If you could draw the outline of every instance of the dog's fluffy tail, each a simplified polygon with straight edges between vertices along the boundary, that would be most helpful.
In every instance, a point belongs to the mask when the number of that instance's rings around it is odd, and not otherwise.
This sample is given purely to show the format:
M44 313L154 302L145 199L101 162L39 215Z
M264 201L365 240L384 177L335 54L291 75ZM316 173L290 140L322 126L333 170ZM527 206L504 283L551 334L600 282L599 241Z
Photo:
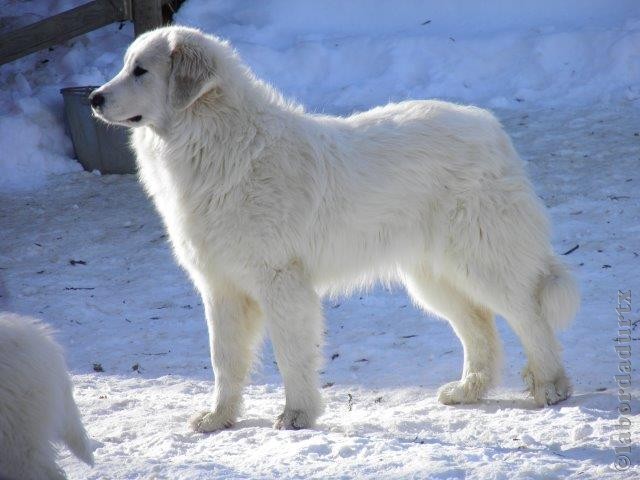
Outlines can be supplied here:
M72 395L71 387L70 385L66 395L65 412L66 416L62 438L64 442L75 456L90 466L94 466L94 461L92 444L81 421L80 414Z
M559 259L553 257L550 262L549 271L541 280L539 294L542 315L554 330L561 330L568 327L578 311L580 302L580 295L579 288L576 281L565 265L562 264Z

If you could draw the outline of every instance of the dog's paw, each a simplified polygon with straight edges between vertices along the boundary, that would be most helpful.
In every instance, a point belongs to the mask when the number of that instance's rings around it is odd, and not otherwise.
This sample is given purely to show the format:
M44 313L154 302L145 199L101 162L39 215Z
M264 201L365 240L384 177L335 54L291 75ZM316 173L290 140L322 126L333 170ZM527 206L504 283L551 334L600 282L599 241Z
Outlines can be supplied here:
M197 414L190 419L190 426L195 432L206 433L229 428L235 423L235 419L226 416L216 412L203 411Z
M476 403L486 391L489 383L485 375L478 373L470 373L463 380L451 382L441 386L438 392L438 401L443 404L448 405Z
M302 410L293 410L285 408L284 412L277 417L274 426L275 429L284 430L296 430L310 428L314 425L314 420L308 413Z
M523 372L522 376L524 381L536 404L541 407L556 404L568 398L571 394L572 390L571 383L564 373L559 374L554 381L546 382L539 382L528 367Z

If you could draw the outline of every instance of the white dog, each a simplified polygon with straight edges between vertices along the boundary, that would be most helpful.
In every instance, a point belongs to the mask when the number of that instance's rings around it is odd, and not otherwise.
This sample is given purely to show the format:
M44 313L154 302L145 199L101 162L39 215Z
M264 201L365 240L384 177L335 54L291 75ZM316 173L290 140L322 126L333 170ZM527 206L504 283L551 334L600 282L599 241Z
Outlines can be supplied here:
M56 453L51 442L62 441L79 459L93 466L93 455L91 446L72 395L72 389L61 348L53 339L47 327L32 318L6 313L0 313L0 480L50 480L67 478L55 462Z
M529 361L523 375L537 405L558 403L571 393L553 328L566 325L575 313L580 299L575 282L552 251L546 216L526 176L523 165L498 121L488 111L436 101L410 101L381 107L345 118L309 114L254 76L227 42L186 27L167 27L140 36L127 51L122 72L90 96L95 113L106 121L131 127L142 182L165 222L177 257L199 289L205 305L216 384L214 409L194 417L193 428L206 433L233 425L239 412L242 389L264 321L268 329L285 386L286 406L274 425L278 428L310 427L323 409L317 381L323 329L320 295L368 285L378 279L402 281L417 304L448 319L464 346L463 378L440 388L439 400L446 404L477 402L494 382L499 368L499 346L493 314L503 315L521 339Z

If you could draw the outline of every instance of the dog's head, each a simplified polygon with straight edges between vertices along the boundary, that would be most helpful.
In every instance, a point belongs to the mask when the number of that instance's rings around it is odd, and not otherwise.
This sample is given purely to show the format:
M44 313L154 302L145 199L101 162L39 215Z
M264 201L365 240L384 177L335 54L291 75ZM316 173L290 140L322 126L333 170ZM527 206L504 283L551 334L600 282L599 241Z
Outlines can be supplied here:
M89 98L94 114L106 122L132 127L148 125L160 126L176 112L186 110L199 98L207 92L215 88L219 82L215 57L217 49L226 48L225 44L194 29L182 27L165 27L143 34L133 42L126 52L122 70L109 82L92 92Z

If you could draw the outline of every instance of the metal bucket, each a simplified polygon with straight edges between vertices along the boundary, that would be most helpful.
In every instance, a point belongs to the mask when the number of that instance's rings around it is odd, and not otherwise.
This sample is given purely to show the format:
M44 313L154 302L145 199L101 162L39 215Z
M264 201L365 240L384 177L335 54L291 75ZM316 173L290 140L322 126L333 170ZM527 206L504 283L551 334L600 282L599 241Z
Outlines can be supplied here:
M129 146L128 131L127 127L108 125L92 116L88 97L92 91L99 87L91 86L65 88L61 89L64 102L64 115L71 137L77 159L87 171L99 170L102 174L122 174L135 173L136 169L134 153Z

